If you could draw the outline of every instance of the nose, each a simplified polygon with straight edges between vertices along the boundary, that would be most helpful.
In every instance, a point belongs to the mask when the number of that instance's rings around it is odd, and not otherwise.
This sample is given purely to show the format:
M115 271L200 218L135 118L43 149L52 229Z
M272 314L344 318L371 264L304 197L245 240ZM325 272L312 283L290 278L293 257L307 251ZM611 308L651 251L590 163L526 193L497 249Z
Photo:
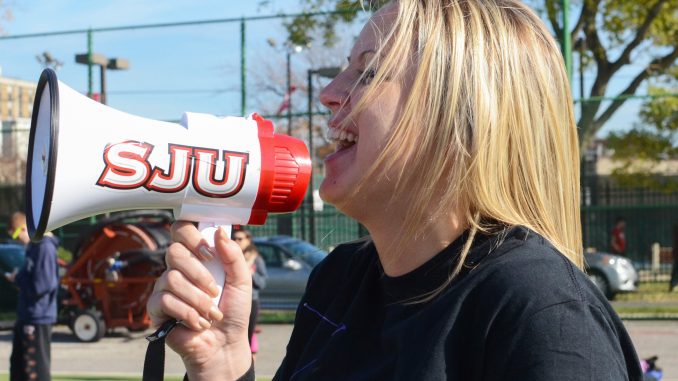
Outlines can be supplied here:
M333 113L337 111L348 99L348 92L346 86L342 85L342 73L341 73L336 77L326 86L321 90L319 98L320 102L326 107L330 109Z

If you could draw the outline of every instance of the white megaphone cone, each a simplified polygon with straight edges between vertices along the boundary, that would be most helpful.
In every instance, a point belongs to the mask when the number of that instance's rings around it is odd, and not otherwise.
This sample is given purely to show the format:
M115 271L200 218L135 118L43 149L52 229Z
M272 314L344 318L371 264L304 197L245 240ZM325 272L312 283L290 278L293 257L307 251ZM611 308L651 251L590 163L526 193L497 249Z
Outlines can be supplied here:
M102 213L134 209L172 209L176 219L197 221L207 242L212 246L214 229L219 225L248 224L264 224L268 212L290 212L298 208L304 197L311 173L311 165L308 150L302 141L285 135L274 134L272 123L254 114L251 118L231 117L219 118L207 114L185 113L180 124L152 120L124 113L91 100L58 81L53 70L45 69L40 77L34 103L28 153L26 183L26 211L29 232L32 238L38 239L46 232L83 218ZM224 277L221 264L216 257L213 264L207 264L220 287L223 283Z

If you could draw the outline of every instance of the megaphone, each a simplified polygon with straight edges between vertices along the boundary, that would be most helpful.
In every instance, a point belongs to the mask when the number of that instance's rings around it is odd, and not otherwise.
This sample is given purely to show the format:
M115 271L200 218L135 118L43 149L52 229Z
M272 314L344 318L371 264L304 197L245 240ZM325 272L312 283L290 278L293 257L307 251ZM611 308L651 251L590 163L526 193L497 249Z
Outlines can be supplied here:
M33 239L39 239L46 232L83 218L103 213L135 209L172 209L176 219L196 221L207 243L213 247L213 236L217 227L238 224L264 224L269 212L281 213L295 211L303 200L311 174L310 154L303 142L287 135L275 134L272 123L255 114L248 118L236 117L219 117L196 113L184 113L180 124L147 119L119 111L89 99L59 81L54 70L45 69L40 76L35 97L30 131L26 178L26 212L29 233ZM205 263L220 288L223 284L224 274L219 258Z

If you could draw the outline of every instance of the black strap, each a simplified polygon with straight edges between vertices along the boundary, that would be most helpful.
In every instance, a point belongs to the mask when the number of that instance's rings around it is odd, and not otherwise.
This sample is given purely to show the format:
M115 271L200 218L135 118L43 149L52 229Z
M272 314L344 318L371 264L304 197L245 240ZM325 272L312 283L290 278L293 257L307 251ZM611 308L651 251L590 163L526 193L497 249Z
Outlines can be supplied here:
M164 377L165 359L165 338L169 333L179 322L175 319L170 319L164 323L152 334L146 338L149 342L144 363L143 376L142 381L163 381Z
M146 338L149 342L144 363L143 376L142 381L163 381L164 376L165 358L165 338L178 323L177 319L170 319L164 323L152 334ZM245 374L235 381L255 381L255 377L254 362L252 361L251 366ZM183 380L189 381L186 373Z

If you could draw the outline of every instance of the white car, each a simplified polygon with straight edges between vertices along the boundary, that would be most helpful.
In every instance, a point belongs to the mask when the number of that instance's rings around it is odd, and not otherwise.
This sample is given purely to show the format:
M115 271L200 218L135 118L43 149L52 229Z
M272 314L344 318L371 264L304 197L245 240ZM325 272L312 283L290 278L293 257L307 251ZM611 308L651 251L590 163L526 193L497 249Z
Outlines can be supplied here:
M639 280L638 274L631 262L628 258L622 256L601 252L593 252L584 254L586 272L591 280L610 301L617 293L626 292L632 292L637 291Z

